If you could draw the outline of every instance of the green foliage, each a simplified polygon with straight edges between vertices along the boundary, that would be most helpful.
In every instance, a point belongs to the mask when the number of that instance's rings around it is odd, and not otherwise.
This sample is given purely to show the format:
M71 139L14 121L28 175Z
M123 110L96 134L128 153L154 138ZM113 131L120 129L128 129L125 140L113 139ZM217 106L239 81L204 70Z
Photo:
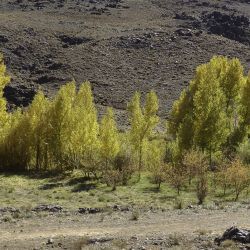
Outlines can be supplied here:
M246 82L243 88L241 101L242 105L242 112L244 125L249 127L250 125L250 97L249 99L250 93L250 71L249 73Z
M158 189L160 189L161 183L165 181L166 180L167 172L167 168L165 162L164 164L165 149L164 144L162 141L158 140L155 140L148 142L147 150L145 159L148 169L152 174L153 180L154 183L157 184Z
M220 87L219 82L215 77L215 73L213 68L210 64L202 66L197 70L200 70L203 77L201 78L197 87L197 90L193 98L194 106L194 124L193 122L194 137L193 138L194 144L203 150L205 149L212 152L216 151L226 140L228 134L227 127L226 118L226 114L224 109L225 103L225 99L222 91Z

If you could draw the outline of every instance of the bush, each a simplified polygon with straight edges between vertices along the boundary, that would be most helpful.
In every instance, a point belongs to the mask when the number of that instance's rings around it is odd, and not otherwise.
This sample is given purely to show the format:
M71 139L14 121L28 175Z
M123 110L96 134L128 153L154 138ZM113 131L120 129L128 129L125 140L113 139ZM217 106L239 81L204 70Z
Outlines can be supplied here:
M226 175L227 181L233 189L235 193L235 201L237 201L239 197L239 196L242 192L244 190L248 188L250 184L250 172L249 168L245 166L243 162L239 159L235 159L227 170Z

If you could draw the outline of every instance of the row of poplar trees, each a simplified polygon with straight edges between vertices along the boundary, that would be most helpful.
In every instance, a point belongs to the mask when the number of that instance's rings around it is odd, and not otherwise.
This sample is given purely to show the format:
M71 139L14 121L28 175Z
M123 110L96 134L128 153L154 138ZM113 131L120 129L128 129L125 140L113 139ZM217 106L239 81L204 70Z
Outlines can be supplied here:
M167 164L171 164L172 173L176 173L173 179L177 180L180 175L176 169L183 169L183 161L185 153L191 150L198 150L207 155L211 167L215 158L219 156L228 157L236 152L240 145L248 143L248 136L250 121L250 75L245 76L243 67L238 59L230 59L216 55L209 63L199 66L196 70L195 75L189 86L183 91L179 99L174 103L167 122L166 130L160 132L155 130L161 121L157 114L159 107L157 95L152 91L146 95L144 104L142 104L140 93L136 92L130 101L127 109L130 125L126 131L120 132L117 126L112 108L107 108L106 114L99 120L92 93L90 83L85 81L77 90L74 82L68 83L61 88L53 99L48 99L42 92L38 92L27 109L18 109L11 113L6 111L6 101L3 97L4 87L9 83L10 79L6 72L6 68L1 57L0 71L0 169L11 171L56 171L60 172L68 170L81 169L85 174L103 177L115 182L122 176L122 182L125 183L136 170L139 174L146 169L153 173L160 184Z

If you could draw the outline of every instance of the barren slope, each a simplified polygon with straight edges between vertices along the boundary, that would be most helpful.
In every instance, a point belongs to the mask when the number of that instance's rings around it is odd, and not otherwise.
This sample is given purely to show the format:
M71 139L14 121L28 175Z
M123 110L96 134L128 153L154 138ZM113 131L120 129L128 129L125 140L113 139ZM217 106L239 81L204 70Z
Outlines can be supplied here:
M12 76L12 82L6 89L6 95L10 104L27 105L38 88L42 88L48 95L53 95L60 85L74 78L79 83L85 80L92 81L96 101L102 106L111 105L117 109L122 116L127 101L135 90L146 92L151 89L155 89L159 94L161 101L161 115L165 117L173 102L177 98L192 76L196 66L207 61L215 54L240 57L247 70L250 65L250 33L249 28L250 6L249 1L223 0L219 1L211 0L167 0L103 0L49 0L45 1L23 0L1 0L0 5L0 50L4 53L9 71Z

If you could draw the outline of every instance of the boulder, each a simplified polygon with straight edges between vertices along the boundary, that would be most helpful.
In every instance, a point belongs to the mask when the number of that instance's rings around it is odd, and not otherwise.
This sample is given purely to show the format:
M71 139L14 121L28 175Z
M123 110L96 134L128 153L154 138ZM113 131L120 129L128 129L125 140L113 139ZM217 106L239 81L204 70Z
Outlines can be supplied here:
M246 244L250 243L250 230L244 229L240 229L236 227L232 227L228 229L227 229L222 236L223 237L216 238L215 241L218 245L222 244L220 243L226 240L231 240L245 244Z

